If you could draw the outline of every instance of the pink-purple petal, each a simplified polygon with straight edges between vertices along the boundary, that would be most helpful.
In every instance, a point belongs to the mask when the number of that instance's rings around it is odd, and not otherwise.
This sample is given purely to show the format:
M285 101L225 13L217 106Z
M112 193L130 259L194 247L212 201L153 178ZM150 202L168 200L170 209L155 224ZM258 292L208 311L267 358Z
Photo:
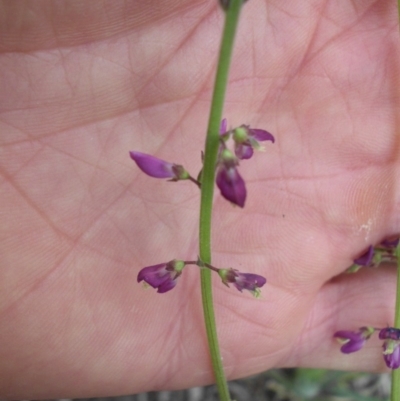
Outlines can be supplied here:
M157 292L160 293L164 293L171 290L175 287L177 283L176 279L168 279L170 280L166 280L165 282L158 286L158 288Z
M369 266L373 259L374 253L374 249L372 245L370 245L366 252L356 259L354 261L355 264L362 266Z
M386 364L388 368L393 369L398 369L400 366L400 345L397 345L391 354L385 354L384 352L384 359ZM383 345L384 350L386 350L386 344Z
M363 339L364 340L354 341L350 341L341 346L341 352L347 354L352 353L358 351L362 348L366 341Z
M244 289L251 291L255 291L257 288L261 288L266 282L267 281L265 277L256 274L248 273L243 273L237 272L236 279L234 284L238 290L242 292L243 288Z
M400 238L395 238L393 239L387 239L383 241L382 241L381 245L387 248L396 248L398 246Z
M140 270L137 279L138 282L145 281L149 285L157 290L158 293L164 293L174 288L177 282L177 278L180 276L183 266L180 265L184 262L176 260L169 262L146 267Z
M140 270L137 279L138 282L144 281L148 284L154 288L156 288L164 282L170 277L170 273L166 269L166 263L146 267Z
M221 121L220 127L220 131L219 132L221 136L223 134L226 133L227 129L227 119L225 118Z
M388 327L381 329L379 332L379 339L385 340L388 339L396 340L400 340L400 329L399 329L392 327Z
M235 147L235 154L238 158L242 160L246 160L251 158L254 152L252 147L244 144L236 144Z
M217 176L216 182L219 189L223 197L229 201L243 208L245 203L246 197L246 190L245 183L235 167L228 168L220 167Z
M358 341L362 339L363 339L362 333L358 331L357 332L353 331L341 330L342 331L338 331L334 334L334 338L345 339L347 339L353 341Z
M366 332L363 327L360 331L350 331L344 330L338 331L332 336L339 339L345 342L339 350L345 354L349 354L353 352L359 351L364 345L366 341Z
M150 155L141 152L131 151L130 156L136 163L141 170L148 175L155 178L174 178L175 176L173 169L173 164L162 160Z
M266 130L250 128L249 130L249 134L255 139L258 141L266 141L268 140L272 142L273 144L275 141L275 139L273 135L267 131Z

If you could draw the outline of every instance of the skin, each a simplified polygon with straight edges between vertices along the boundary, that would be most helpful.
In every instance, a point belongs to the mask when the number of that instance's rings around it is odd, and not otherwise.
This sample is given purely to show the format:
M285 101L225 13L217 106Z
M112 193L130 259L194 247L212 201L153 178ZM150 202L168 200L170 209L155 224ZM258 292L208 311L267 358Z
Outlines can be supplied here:
M201 167L200 152L203 147L223 15L214 0L130 1L0 1L0 216L0 398L29 399L114 395L201 385L213 382L202 315L197 266L187 266L173 291L161 295L136 283L140 268L176 259L196 260L199 204L198 188L189 182L170 183L145 176L128 156L128 150L138 150L184 166L195 176ZM213 265L263 275L268 279L260 300L226 287L214 276L214 296L223 363L229 380L276 367L291 366L384 371L381 344L375 335L359 353L343 356L332 336L336 330L354 330L363 325L382 327L392 323L395 298L395 269L392 265L348 275L340 274L369 246L400 232L399 207L399 64L397 11L395 1L251 0L245 5L240 23L224 113L230 127L246 124L272 132L277 143L266 143L266 153L257 153L239 167L248 189L245 209L230 206L216 190L213 226Z

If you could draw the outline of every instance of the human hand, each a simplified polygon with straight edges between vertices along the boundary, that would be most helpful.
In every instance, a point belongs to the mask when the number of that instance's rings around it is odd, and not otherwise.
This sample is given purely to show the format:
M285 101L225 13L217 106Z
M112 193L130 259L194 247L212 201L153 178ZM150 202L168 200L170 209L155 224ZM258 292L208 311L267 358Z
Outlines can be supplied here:
M145 177L129 157L128 150L138 150L184 166L194 175L201 169L200 152L203 148L223 16L215 1L114 1L2 2L0 73L0 146L1 196L0 395L16 399L114 395L161 389L174 389L210 383L213 379L203 322L198 268L187 266L174 291L161 295L137 285L136 278L140 268L174 259L197 258L199 190L188 182L170 183ZM397 11L394 2L337 3L316 1L306 3L252 0L245 5L240 21L224 115L232 127L243 123L272 132L277 142L238 167L247 185L248 196L244 210L230 206L216 191L213 227L213 264L267 276L261 301L222 285L217 276L214 284L217 324L226 374L232 379L275 367L296 366L382 370L384 366L378 341L351 357L341 354L331 335L338 329L354 329L367 324L380 327L392 322L395 292L395 270L390 267L338 277L366 247L400 231L396 210L398 203L398 33Z

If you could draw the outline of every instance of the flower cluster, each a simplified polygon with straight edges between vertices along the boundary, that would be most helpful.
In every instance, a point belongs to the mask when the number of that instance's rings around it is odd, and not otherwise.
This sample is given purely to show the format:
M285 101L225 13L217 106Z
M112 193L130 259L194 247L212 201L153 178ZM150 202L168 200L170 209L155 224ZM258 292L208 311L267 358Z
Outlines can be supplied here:
M381 242L378 246L374 246L370 245L358 258L354 259L352 266L347 269L347 273L352 273L357 272L360 268L365 267L377 267L383 262L395 262L396 260L395 250L399 243L399 238L398 237L390 239L387 239Z
M251 158L255 150L264 150L259 142L266 141L271 141L273 144L275 140L271 133L264 130L251 128L247 125L242 125L236 128L227 130L227 120L223 119L220 128L220 134L221 144L219 152L217 164L216 183L223 197L232 203L241 207L244 207L247 192L244 180L240 175L237 169L240 160L245 160ZM200 181L192 177L185 169L182 165L172 163L162 160L150 155L135 151L131 151L130 156L141 170L148 175L155 178L170 178L170 181L189 180L201 187ZM226 143L232 137L234 144L234 153L227 148Z
M216 183L223 197L234 204L244 208L246 196L246 190L245 183L237 170L239 160L246 160L252 157L254 149L258 150L262 149L259 141L275 141L274 137L267 131L260 129L254 129L247 125L242 125L233 129L227 130L227 120L223 119L220 128L220 144L216 168ZM235 269L220 269L198 260L194 261L174 260L168 262L146 267L140 270L137 278L138 282L143 282L156 289L158 293L165 293L176 287L177 281L186 265L196 265L202 268L207 268L218 273L225 285L233 284L239 291L248 290L256 297L260 297L260 288L267 282L264 277L249 273L242 273ZM193 178L182 165L171 163L147 154L135 151L130 151L130 156L144 173L155 178L168 178L172 181L189 180L201 188L201 170L197 179ZM226 143L232 137L234 144L234 153L227 148Z
M398 369L400 366L400 329L391 327L387 327L381 329L368 326L364 326L357 331L346 331L348 330L337 331L334 336L342 345L341 352L347 354L359 351L370 337L377 331L379 331L379 339L383 340L383 355L386 365L392 369ZM353 265L347 269L347 273L353 273L364 267L377 267L383 262L397 262L396 249L399 244L399 237L386 239L376 246L371 245L358 257L353 261Z
M379 339L383 340L382 349L383 347L383 355L386 365L391 369L398 369L400 366L400 329L390 327L382 328L382 329L370 327L362 327L357 331L339 331L334 334L334 336L342 345L341 352L347 354L359 351L370 337L374 334L374 332L379 330Z
M260 288L266 283L266 279L259 275L247 273L241 273L235 269L219 269L206 263L201 262L200 260L194 261L172 260L172 261L146 267L140 270L137 279L138 282L144 282L154 288L156 288L158 293L164 293L173 289L177 285L177 280L182 273L183 269L186 265L196 265L200 267L208 268L218 273L221 278L223 283L229 287L229 283L233 284L239 291L248 290L257 298L260 296Z
M247 125L242 125L234 129L227 130L227 120L223 119L220 128L221 144L217 164L217 168L216 183L223 197L232 203L241 207L244 207L247 193L244 180L240 175L237 169L240 160L246 160L251 158L255 150L264 150L259 143L261 141L270 141L274 144L275 138L268 132L261 129L254 129ZM234 142L234 154L227 148L226 143L230 136Z

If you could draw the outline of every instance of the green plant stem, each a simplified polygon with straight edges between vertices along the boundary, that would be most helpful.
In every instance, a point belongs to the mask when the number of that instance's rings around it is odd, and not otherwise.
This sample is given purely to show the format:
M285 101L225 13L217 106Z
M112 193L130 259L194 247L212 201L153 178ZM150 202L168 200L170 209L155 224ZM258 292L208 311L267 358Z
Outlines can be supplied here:
M400 245L396 248L397 262L397 278L396 299L395 316L394 327L399 328L400 330ZM391 398L391 401L400 401L400 369L392 370Z
M231 58L236 30L243 0L232 0L226 15L215 81L205 147L204 162L202 177L199 234L199 252L201 260L206 263L211 263L211 225L212 209L215 175L215 168L219 143L219 129L221 121ZM230 397L220 353L216 328L212 291L211 270L202 267L201 274L201 280L202 300L205 324L212 365L221 401L229 401Z

